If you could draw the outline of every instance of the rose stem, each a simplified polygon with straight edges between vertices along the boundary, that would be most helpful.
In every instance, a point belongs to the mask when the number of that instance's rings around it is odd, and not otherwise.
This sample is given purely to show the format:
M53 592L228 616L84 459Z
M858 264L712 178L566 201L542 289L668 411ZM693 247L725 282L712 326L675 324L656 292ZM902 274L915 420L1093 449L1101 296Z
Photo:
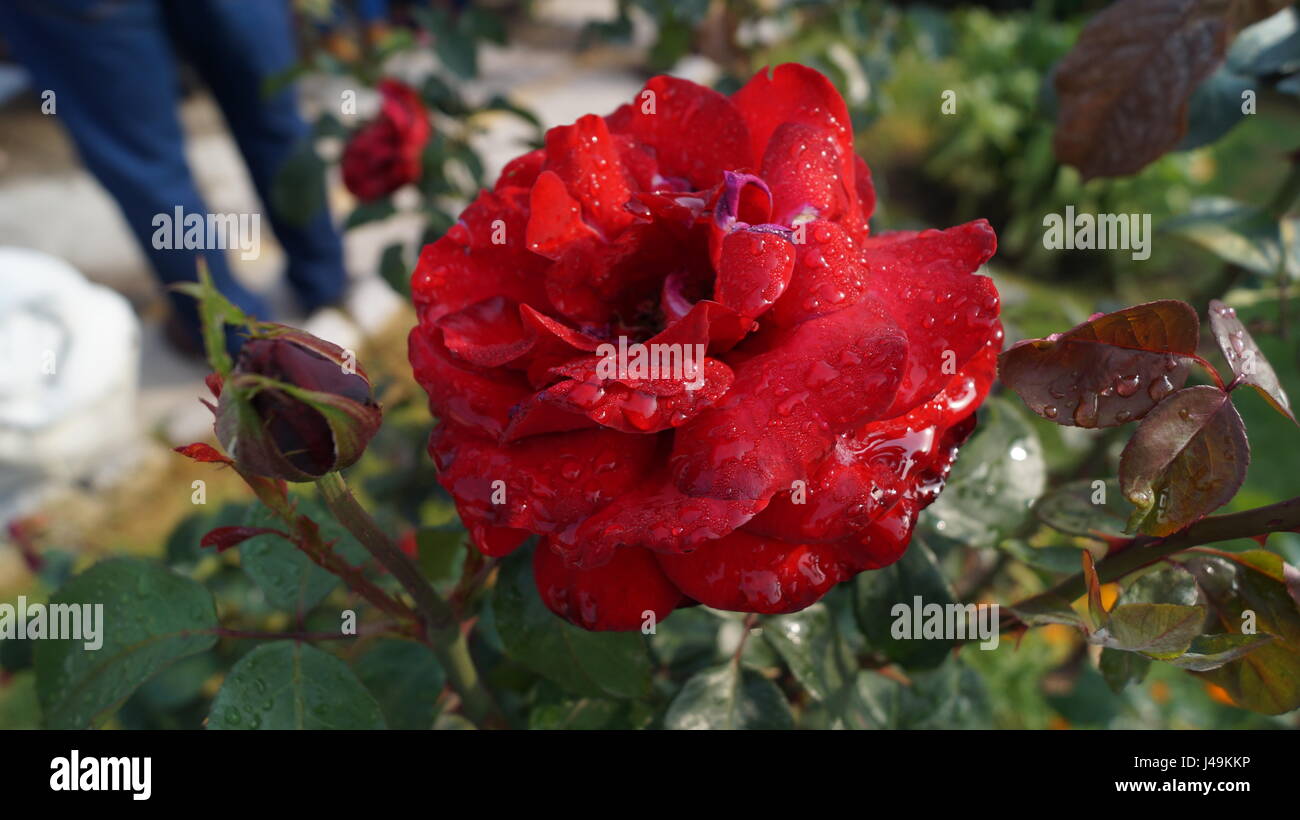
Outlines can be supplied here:
M468 640L450 607L437 593L406 554L402 552L357 501L338 472L332 472L315 481L327 505L335 516L398 581L411 596L425 625L425 637L447 674L449 681L460 697L467 717L476 724L505 725L505 721L494 701L481 682L469 651Z

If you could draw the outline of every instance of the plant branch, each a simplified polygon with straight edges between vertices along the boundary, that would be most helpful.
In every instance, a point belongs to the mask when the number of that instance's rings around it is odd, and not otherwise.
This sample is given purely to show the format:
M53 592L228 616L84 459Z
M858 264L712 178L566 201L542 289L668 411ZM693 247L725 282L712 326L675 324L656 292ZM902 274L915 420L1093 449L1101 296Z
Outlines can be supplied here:
M456 626L456 620L449 606L443 601L407 555L400 550L357 501L338 472L331 472L315 481L327 505L338 521L346 527L411 596L428 633L445 632Z
M1103 583L1112 582L1174 554L1193 547L1234 539L1261 536L1269 533L1300 530L1300 496L1282 502L1241 512L1207 517L1168 537L1140 536L1115 542L1108 555L1097 564L1098 578ZM1085 576L1081 573L1066 579L1038 597L1053 597L1066 601L1074 601L1086 592Z
M460 697L465 715L478 726L507 726L503 714L481 681L469 650L468 639L450 605L441 598L411 559L399 549L353 496L340 473L333 472L317 480L317 485L327 505L336 517L397 580L414 600L424 627L424 641L433 649L451 684Z

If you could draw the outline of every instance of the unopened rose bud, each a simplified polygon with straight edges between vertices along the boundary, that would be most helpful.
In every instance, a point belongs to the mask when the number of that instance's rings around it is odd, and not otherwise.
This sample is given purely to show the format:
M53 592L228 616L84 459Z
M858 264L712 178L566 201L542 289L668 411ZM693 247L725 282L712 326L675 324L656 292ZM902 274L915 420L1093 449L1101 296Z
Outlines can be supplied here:
M239 468L255 474L292 481L311 481L355 463L380 425L382 412L373 398L370 381L348 353L333 344L299 330L271 326L269 332L244 343L231 376L221 388L215 424L216 435Z

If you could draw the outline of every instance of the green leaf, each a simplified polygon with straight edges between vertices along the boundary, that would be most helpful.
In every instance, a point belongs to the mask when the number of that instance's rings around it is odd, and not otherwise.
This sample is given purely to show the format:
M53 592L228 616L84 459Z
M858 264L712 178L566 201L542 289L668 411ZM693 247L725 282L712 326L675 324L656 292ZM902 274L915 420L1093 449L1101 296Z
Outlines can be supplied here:
M410 270L405 261L403 245L399 242L390 245L385 248L382 254L379 266L380 276L399 294L409 297L410 293Z
M855 694L843 716L847 728L913 729L989 728L991 721L989 699L982 680L970 667L955 659L939 668L912 676L910 686L872 671L863 671L858 674Z
M434 36L433 49L443 66L464 80L473 79L477 74L477 45L473 38L464 36L463 33L453 32L449 29L443 29L436 32Z
M1173 665L1193 671L1209 671L1241 658L1275 639L1274 635L1264 633L1255 635L1219 634L1199 636L1195 639L1184 654L1165 660Z
M999 356L999 375L1003 382L1014 390L1033 412L1059 425L1089 428L1114 426L1144 417L1159 401L1185 383L1189 369L1182 357L1195 354L1199 338L1199 325L1195 310L1184 301L1158 300L1092 318L1063 333L1019 342Z
M1198 593L1195 580L1189 572L1178 566L1163 566L1147 572L1133 580L1122 592L1117 602L1118 604L1141 603L1154 603L1184 606L1195 606L1198 602Z
M295 226L305 227L326 204L325 164L317 153L312 140L303 140L282 164L272 184L271 205L282 219Z
M465 532L460 526L446 529L422 528L416 534L418 562L425 577L435 581L452 579L457 562L463 551Z
M677 730L698 729L793 729L793 717L788 703L778 687L755 670L733 661L700 672L688 680L671 704L664 719L665 728Z
M1106 626L1090 635L1090 642L1114 649L1145 654L1154 658L1163 659L1182 655L1200 632L1205 619L1205 607L1139 603L1118 605L1110 612Z
M497 629L510 657L574 693L588 696L628 698L642 697L649 691L651 666L645 643L639 634L622 632L590 632L569 624L548 609L537 594L532 574L531 550L523 549L502 560L493 601Z
M396 213L396 209L391 200L386 198L368 202L364 202L358 205L348 216L343 226L346 231L368 223L386 219Z
M206 725L210 729L381 729L386 727L379 705L343 661L308 644L292 641L279 641L259 646L240 659L230 671L215 698Z
M97 724L144 682L180 658L211 648L216 642L217 617L212 595L198 583L154 563L130 558L118 558L99 563L67 583L51 599L50 604L102 605L101 634L102 646L95 650L86 649L83 639L40 640L35 648L37 689L47 727L57 729L88 728Z
M1043 593L1020 602L1011 607L1013 614L1028 626L1037 626L1051 624L1062 624L1082 628L1084 624L1083 619L1067 600L1047 593Z
M1147 534L1161 536L1172 534L1230 501L1244 481L1251 452L1242 420L1227 394L1215 386L1201 385L1181 390L1164 400L1143 420L1121 454L1119 477L1124 496L1136 507L1131 522Z
M1118 694L1129 684L1141 683L1145 679L1152 660L1143 654L1106 647L1101 652L1099 663L1100 672L1111 690Z
M291 542L278 535L262 534L244 541L239 547L242 568L264 592L269 603L276 608L292 612L304 612L313 608L340 583L340 579L315 563ZM355 566L364 562L369 555L352 534L337 521L322 502L313 497L294 495L298 512L306 514L319 525L322 541L334 543L334 550ZM259 503L250 506L245 522L247 526L264 527L284 526L282 520L267 507Z
M1211 328L1218 345L1233 372L1243 383L1251 386L1279 412L1296 422L1288 396L1282 387L1274 369L1232 308L1217 300L1211 300L1209 312Z
M1294 7L1290 7L1262 21L1243 29L1233 41L1227 55L1226 65L1232 70L1256 77L1300 71L1300 12Z
M1283 270L1286 259L1281 225L1261 209L1221 197L1206 197L1192 201L1188 214L1168 221L1161 226L1160 230L1177 236L1214 254L1223 260L1264 276L1272 276Z
M856 667L856 661L841 642L831 614L825 604L820 602L801 611L786 615L765 617L762 621L764 639L775 649L810 696L818 700L825 700L846 684L846 679Z
M916 537L899 561L883 569L858 575L854 581L854 611L859 625L870 646L882 652L891 660L907 668L928 668L941 664L950 653L951 641L914 634L914 619L923 618L925 613L915 611L917 605L927 608L934 604L941 608L955 603L955 597L938 564L936 557L923 540Z
M1258 646L1243 656L1214 669L1196 673L1224 688L1239 706L1266 714L1280 714L1300 707L1300 574L1275 554L1260 549L1244 553L1215 555L1195 555L1185 562L1208 601L1219 628L1226 634L1243 635L1253 622L1254 634L1272 634L1276 639Z
M358 678L374 697L383 713L388 728L425 730L432 727L437 711L437 701L445 683L445 675L434 654L428 647L413 641L394 639L384 639L374 642L352 665Z
M1125 503L1117 480L1083 479L1056 488L1040 499L1033 508L1038 519L1056 530L1069 534L1103 539L1123 536L1125 524L1130 509Z
M1225 135L1247 116L1243 110L1243 92L1247 90L1259 90L1261 84L1257 78L1236 72L1227 65L1222 65L1198 87L1189 100L1187 119L1188 130L1175 150L1185 151L1211 144Z
M538 685L528 716L528 728L536 730L570 730L633 729L644 728L652 719L652 711L646 702L634 700L619 700L572 696L547 680Z
M963 447L948 479L946 489L922 516L926 526L944 537L980 547L993 547L1002 538L1021 527L1031 515L1030 504L1042 494L1047 478L1040 441L1028 420L1007 400L991 397L984 405L976 432Z

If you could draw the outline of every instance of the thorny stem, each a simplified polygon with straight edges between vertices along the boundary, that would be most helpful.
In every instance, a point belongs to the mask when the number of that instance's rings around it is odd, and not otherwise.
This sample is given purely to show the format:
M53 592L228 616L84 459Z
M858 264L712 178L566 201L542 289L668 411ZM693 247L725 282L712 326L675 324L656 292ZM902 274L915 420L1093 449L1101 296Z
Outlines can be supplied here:
M332 513L394 577L414 600L424 627L424 640L433 650L461 701L466 716L477 725L505 726L506 721L499 708L480 680L469 650L468 638L450 605L440 597L410 558L400 550L357 501L338 472L333 472L317 480L316 484Z
M1276 532L1300 530L1300 496L1282 502L1241 512L1207 517L1178 532L1166 537L1140 536L1115 542L1104 559L1097 564L1097 574L1102 583L1112 582L1179 552L1190 548L1233 539L1257 537ZM1085 593L1087 589L1084 575L1080 572L1034 598L1051 598L1071 603ZM1003 624L1004 629L1016 623L1012 620Z
M418 620L416 614L408 607L371 582L359 571L351 566L321 541L319 530L309 518L297 512L288 498L283 482L244 472L235 467L260 500L290 526L294 542L313 562L344 580L350 589L390 616L409 621Z

